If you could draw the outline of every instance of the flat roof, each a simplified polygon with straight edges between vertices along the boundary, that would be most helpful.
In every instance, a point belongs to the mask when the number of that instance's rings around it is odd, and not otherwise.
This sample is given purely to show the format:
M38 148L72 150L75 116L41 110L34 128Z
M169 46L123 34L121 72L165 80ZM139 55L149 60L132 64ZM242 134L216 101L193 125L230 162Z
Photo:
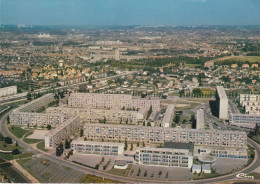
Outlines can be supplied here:
M226 99L228 99L225 91L223 87L224 86L217 86L216 89L217 87L217 91L219 98Z
M164 148L179 149L185 149L194 150L194 144L192 143L187 143L173 142L165 142L164 144Z
M122 146L125 144L123 143L119 143L109 142L105 142L91 141L74 140L70 143L73 144L79 144L94 145L100 145L115 146Z

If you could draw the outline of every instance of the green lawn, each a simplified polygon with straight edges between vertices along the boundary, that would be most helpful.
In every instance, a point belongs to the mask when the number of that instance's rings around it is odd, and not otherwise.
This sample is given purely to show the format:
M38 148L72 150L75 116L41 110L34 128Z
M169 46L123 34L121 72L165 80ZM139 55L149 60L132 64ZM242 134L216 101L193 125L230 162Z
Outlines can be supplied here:
M119 183L119 182L115 180L105 179L104 177L104 181L102 177L95 176L95 175L88 174L84 176L78 181L81 183Z
M128 176L129 173L132 167L133 166L129 164L127 168L125 169L118 169L112 168L111 170L107 171L108 173L121 176Z
M24 152L26 153L21 153L17 155L7 154L0 153L0 158L2 158L6 160L10 160L24 158L30 157L34 154L30 152Z
M209 174L201 173L197 174L193 174L193 179L196 180L210 178L216 177L222 175L217 173L212 169L212 172Z
M9 129L9 131L16 136L16 137L21 138L27 133L31 130L27 130L20 128L22 127L16 126L11 126L7 128Z
M43 141L41 142L39 142L36 146L37 148L45 152L48 152L47 148L46 150L45 147L45 142Z
M260 173L258 173L254 172L247 175L252 176L254 176L255 181L256 180L260 180Z
M32 132L34 131L30 131L26 133L24 137L23 141L29 144L32 144L37 143L43 141L40 139L34 139L26 138L34 133Z
M4 151L11 151L17 148L17 149L22 150L22 147L18 146L17 146L14 144L7 144L3 141L0 141L0 149ZM7 147L4 146L5 144L6 146Z
M25 159L17 160L17 164L18 162L23 168L23 165L27 162L31 160L31 158L29 158Z
M9 106L2 105L4 106L0 106L0 112L8 107Z

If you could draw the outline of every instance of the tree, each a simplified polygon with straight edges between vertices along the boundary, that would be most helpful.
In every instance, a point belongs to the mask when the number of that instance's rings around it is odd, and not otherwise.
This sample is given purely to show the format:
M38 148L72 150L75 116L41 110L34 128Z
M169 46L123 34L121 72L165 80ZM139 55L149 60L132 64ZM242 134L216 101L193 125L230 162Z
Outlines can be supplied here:
M5 143L8 144L12 144L12 139L9 137L5 137Z
M29 91L26 96L27 96L27 100L31 100L32 99L32 95Z
M69 142L66 138L65 143L65 149L69 149L70 147L70 140Z
M147 175L147 170L145 170L144 175L145 178Z
M140 146L138 141L137 143L137 147L139 147Z
M148 121L147 126L151 126L151 123L149 122Z
M191 115L191 119L190 120L192 123L192 128L195 129L196 127L196 120L194 115Z
M58 146L57 148L56 146L56 156L61 156L64 150L63 148L63 144L61 142Z
M143 142L143 147L145 147L145 142Z
M83 129L81 129L80 132L80 137L83 137Z
M132 152L133 148L133 143L131 141L131 145L130 149Z
M12 150L12 154L15 155L19 154L20 153L19 149L15 148L17 149Z
M175 115L174 121L175 123L179 123L180 121L180 116L179 115Z
M47 129L50 130L52 129L50 128L52 128L50 124L48 126L47 124Z
M128 146L127 140L125 140L125 143L124 150L127 150Z

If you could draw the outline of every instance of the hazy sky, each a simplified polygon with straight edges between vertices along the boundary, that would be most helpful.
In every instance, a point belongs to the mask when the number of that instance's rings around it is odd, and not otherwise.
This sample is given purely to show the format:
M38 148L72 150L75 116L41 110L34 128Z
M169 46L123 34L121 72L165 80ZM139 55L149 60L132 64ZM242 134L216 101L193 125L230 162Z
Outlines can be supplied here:
M38 25L260 25L260 0L0 0L0 24L15 24Z

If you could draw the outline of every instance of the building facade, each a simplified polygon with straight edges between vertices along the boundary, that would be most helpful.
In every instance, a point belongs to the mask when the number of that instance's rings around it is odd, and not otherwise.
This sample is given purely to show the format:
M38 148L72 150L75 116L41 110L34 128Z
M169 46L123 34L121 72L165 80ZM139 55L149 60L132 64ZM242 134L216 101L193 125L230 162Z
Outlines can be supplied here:
M173 104L169 104L171 105L168 105L164 116L162 122L162 127L170 127L173 120L174 113L175 109Z
M148 109L152 106L153 111L160 111L160 100L158 99L151 99L135 98L133 99L131 95L117 94L108 94L88 93L72 93L68 99L68 105L71 107L84 107L104 109L133 109L135 110L140 109L144 109L142 108Z
M126 110L111 110L103 109L83 108L69 108L55 107L51 107L47 109L46 110L47 113L54 113L63 114L66 116L79 116L82 120L83 121L91 123L98 123L101 121L105 123L126 123L130 124L135 123L139 120L144 119L145 115L145 111L143 115L141 112Z
M216 91L216 100L218 112L219 119L223 120L227 120L228 118L228 99L225 91L223 87L224 86L217 86Z
M50 148L50 147L54 148L63 141L70 137L73 134L79 130L82 124L79 117L71 117L62 124L57 127L46 135L45 136L45 148Z
M136 151L135 159L136 163L143 165L154 165L159 166L176 167L191 168L193 163L193 154L190 150L184 149L180 149L160 148L145 147L143 148L138 148Z
M17 93L17 86L8 86L10 87L0 88L0 97L5 96L12 95Z
M194 143L196 145L214 146L233 147L238 147L245 148L247 145L247 136L246 132L234 131L208 130L187 129L177 128L151 127L133 126L129 126L105 124L94 124L84 123L84 136L88 139L95 139L119 140L123 141L126 140L128 141L151 142L155 143L172 142Z
M204 129L205 127L204 114L204 110L202 109L200 109L196 111L196 129Z
M124 144L122 143L101 142L87 141L77 141L75 140L71 142L71 148L74 152L83 154L98 155L117 156L120 154L123 154L124 150Z
M245 109L245 113L248 114L260 114L260 95L254 94L240 94L240 105L244 107Z
M229 121L230 123L235 125L242 126L248 124L252 124L253 128L256 124L260 124L260 114L253 115L249 114L230 114L229 119L230 117Z

